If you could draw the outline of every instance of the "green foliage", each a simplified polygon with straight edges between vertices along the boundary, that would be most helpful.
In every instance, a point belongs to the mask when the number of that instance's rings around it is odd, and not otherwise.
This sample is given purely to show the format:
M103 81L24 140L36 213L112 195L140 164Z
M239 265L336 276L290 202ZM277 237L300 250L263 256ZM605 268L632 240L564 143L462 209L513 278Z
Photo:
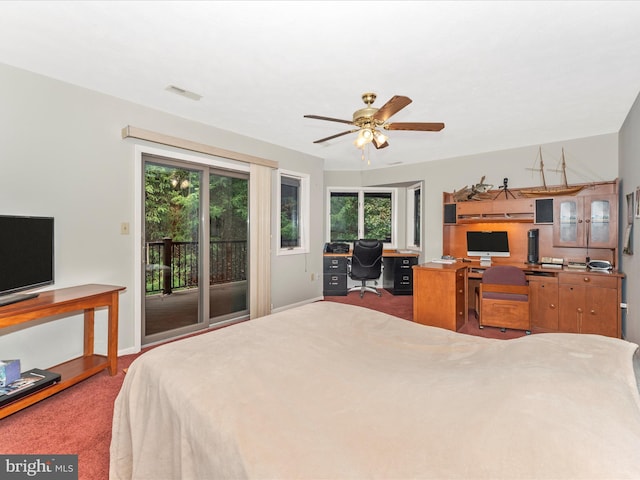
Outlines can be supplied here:
M387 242L391 242L391 227L392 223L391 212L391 200L390 196L386 197L379 196L365 197L364 210L364 221L365 229L364 234L365 238L376 239Z
M202 175L200 171L177 168L165 165L146 163L145 168L145 230L147 243L162 242L164 238L171 238L173 243L171 263L171 285L177 288L188 288L198 285L199 254L197 246L200 241L200 211ZM209 194L210 250L220 246L213 242L223 242L227 255L221 260L220 254L216 257L218 262L222 261L232 266L225 265L225 280L237 262L247 261L241 257L234 257L232 253L231 241L247 242L248 236L248 179L211 174L209 176ZM162 290L164 279L162 272L164 246L148 244L146 256L147 270L146 281L146 291L152 293Z
M145 171L145 229L147 242L160 241L167 236L175 241L197 241L199 229L199 210L200 176L197 172L151 164L147 164Z
M391 193L365 193L363 206L364 226L363 238L376 239L387 242L391 242L392 220L392 208ZM339 241L350 242L358 239L358 193L333 193L330 200L331 232L331 241Z
M358 199L357 194L353 195L332 195L330 200L331 214L331 241L353 241L357 239L358 235Z
M298 210L299 208L299 200L298 196L299 190L298 186L282 184L281 188L280 237L281 247L295 247L300 245L299 218Z
M174 242L195 242L199 241L200 191L201 180L199 172L148 163L145 169L145 229L147 242L160 241L165 237L172 238ZM236 178L212 174L209 181L210 199L209 209L211 233L211 240L246 240L248 227L248 183L246 179Z

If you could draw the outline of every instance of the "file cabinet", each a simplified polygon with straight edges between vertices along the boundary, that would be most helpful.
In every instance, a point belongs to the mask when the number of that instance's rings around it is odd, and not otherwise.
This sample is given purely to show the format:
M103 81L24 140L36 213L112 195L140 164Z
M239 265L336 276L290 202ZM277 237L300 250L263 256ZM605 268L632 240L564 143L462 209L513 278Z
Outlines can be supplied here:
M414 256L406 257L383 257L383 288L395 295L413 295L413 274L412 267L417 264L418 258Z

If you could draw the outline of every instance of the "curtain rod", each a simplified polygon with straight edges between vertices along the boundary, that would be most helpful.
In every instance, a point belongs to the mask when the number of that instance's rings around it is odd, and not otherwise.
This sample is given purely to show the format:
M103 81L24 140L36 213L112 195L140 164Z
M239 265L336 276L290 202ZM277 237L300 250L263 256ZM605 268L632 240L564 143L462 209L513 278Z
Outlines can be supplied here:
M277 169L278 167L278 162L246 154L239 153L200 143L171 136L131 126L127 126L122 129L122 138L134 138L160 144L206 154L225 158L251 164L255 164Z

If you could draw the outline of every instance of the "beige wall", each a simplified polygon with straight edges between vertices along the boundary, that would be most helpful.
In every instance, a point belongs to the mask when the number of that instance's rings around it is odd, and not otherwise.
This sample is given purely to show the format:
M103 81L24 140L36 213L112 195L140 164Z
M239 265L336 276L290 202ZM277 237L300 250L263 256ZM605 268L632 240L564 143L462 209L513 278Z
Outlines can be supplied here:
M529 169L535 165L539 145L476 155L381 169L372 168L346 175L342 172L324 172L325 186L343 186L350 182L358 182L357 186L373 186L388 185L424 181L424 246L422 261L442 255L442 193L454 191L479 182L482 177L496 188L503 185L503 178L509 178L508 185L513 188L540 185L540 177ZM573 139L541 146L546 167L553 169L559 163L563 146L568 167L567 175L569 183L579 183L612 180L618 177L618 146L617 133L579 139ZM547 173L547 181L549 185L560 183L559 176ZM399 230L407 230L404 222Z
M633 192L635 197L635 191L640 185L640 96L635 102L620 131L620 155L619 159L621 184L621 236L626 222L626 195ZM626 316L623 326L627 339L636 343L640 343L640 219L633 218L633 255L621 254L620 265L626 276L623 286L624 295L623 299L628 305Z
M134 304L140 300L133 295L134 271L134 251L140 243L132 235L120 235L120 223L129 222L133 233L134 209L141 200L134 197L134 154L137 141L121 139L121 128L130 125L238 152L278 161L283 168L311 175L311 207L314 212L322 209L323 160L210 127L11 67L0 65L0 77L3 87L0 91L0 161L3 183L0 193L0 214L55 216L56 288L88 283L122 284L128 288L120 297L119 350L124 353L134 346ZM82 354L82 317L73 316L62 320L0 335L0 350L5 358L20 358L24 368L45 368ZM313 254L277 257L272 252L272 304L276 308L308 301L322 296L322 280L312 280L309 271L322 272L322 223L311 226L311 247ZM98 353L106 352L106 315L97 311L96 349ZM285 279L279 274L287 271Z

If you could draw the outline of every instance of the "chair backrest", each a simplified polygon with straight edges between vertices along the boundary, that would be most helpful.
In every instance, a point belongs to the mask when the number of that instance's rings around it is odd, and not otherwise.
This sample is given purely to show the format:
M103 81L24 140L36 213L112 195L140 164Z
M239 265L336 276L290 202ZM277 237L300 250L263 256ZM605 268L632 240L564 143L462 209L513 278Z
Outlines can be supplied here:
M514 266L508 266L494 266L486 269L482 276L482 283L505 285L527 285L526 275L522 269Z
M351 263L351 277L359 279L375 279L379 277L381 273L383 244L380 240L360 239L354 242Z

